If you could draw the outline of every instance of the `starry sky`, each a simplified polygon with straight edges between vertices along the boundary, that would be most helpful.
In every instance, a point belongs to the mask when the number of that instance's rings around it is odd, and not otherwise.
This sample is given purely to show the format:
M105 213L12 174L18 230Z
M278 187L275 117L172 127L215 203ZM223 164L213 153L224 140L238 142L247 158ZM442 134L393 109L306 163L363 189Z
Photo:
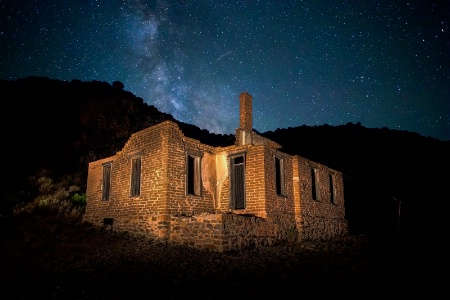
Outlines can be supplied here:
M313 126L326 124L334 126L360 122L364 127L404 130L443 140L450 140L450 1L417 1L357 0L353 1L313 0L284 1L148 0L28 0L16 1L0 0L0 79L13 80L30 76L39 76L68 81L75 79L86 81L122 82L126 90L180 121L195 125L214 133L230 134L239 126L239 94L247 90L253 97L253 128L260 132L304 125Z

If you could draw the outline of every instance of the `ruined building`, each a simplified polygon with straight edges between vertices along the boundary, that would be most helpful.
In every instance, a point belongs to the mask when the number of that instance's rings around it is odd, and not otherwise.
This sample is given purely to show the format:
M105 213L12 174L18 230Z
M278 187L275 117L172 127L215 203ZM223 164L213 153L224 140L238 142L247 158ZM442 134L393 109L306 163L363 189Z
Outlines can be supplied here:
M195 139L185 136L176 123L169 120L132 134L122 149L116 155L89 163L87 189L87 202L84 220L99 226L107 226L114 230L123 231L157 240L221 252L251 246L270 245L285 241L300 242L305 239L327 239L348 234L348 227L345 215L343 178L342 173L321 164L296 155L292 156L282 152L280 145L256 133L252 128L252 96L246 92L240 94L240 126L236 130L234 146L215 147L204 144Z

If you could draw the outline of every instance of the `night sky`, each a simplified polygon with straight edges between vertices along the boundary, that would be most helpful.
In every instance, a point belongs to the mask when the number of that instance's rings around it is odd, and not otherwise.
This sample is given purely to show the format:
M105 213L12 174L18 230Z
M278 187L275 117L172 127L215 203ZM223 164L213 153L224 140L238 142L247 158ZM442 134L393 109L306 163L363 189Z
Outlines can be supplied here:
M17 1L0 0L0 79L12 80L33 76L41 76L61 80L104 81L110 83L121 80L126 89L163 112L173 115L176 119L216 133L232 134L239 125L239 94L245 90L253 96L253 127L260 132L304 125L313 126L326 124L334 126L359 122L366 127L405 130L450 141L450 1L369 1L329 1L321 0L287 1L173 1L65 0Z

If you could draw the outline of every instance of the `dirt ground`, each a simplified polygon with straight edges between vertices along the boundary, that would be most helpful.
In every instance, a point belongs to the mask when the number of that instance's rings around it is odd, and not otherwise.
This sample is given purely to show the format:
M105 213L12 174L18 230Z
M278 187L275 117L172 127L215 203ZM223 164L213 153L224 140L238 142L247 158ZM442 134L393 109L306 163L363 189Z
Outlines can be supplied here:
M301 244L285 244L262 248L256 248L224 253L211 252L134 238L127 235L94 228L78 221L69 221L50 214L24 214L13 217L1 217L1 293L8 295L5 299L96 299L151 299L156 296L168 299L231 299L273 298L280 299L290 297L308 299L337 298L392 299L424 292L431 297L435 290L429 280L431 275L426 255L420 251L394 241L375 242L363 236L352 236L329 242L305 242Z

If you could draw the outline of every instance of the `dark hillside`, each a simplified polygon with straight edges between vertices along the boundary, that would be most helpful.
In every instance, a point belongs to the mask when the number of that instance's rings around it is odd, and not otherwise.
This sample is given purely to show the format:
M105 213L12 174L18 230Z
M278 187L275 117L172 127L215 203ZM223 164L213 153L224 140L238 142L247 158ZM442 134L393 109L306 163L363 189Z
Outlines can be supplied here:
M186 135L214 146L231 145L234 141L234 136L212 134L195 126L176 121L172 116L161 112L126 90L120 82L108 83L96 81L86 82L75 80L68 82L39 77L30 77L14 81L0 80L0 90L5 108L2 112L2 130L4 142L5 172L0 209L1 214L9 212L14 204L33 199L28 190L28 179L44 168L55 177L69 175L77 179L77 184L85 188L88 162L112 155L119 151L132 133L165 120L173 120L177 122ZM283 145L286 153L296 154L331 167L343 173L345 177L346 211L352 233L358 234L362 233L377 236L402 235L414 239L418 236L433 237L443 232L445 218L443 205L448 197L446 190L449 180L450 158L450 141L441 141L405 131L367 128L359 124L350 124L339 126L302 126L263 133L263 135ZM399 202L401 202L401 215L398 219Z
M345 182L346 214L352 234L340 240L297 244L284 244L221 254L137 239L124 234L94 228L80 221L83 206L72 207L62 199L69 199L72 181L85 192L87 164L91 161L112 155L120 149L132 133L173 117L145 104L142 99L126 91L121 83L61 81L38 77L31 77L14 81L0 81L0 91L3 101L2 120L4 171L0 208L0 261L3 293L14 299L114 299L118 298L141 299L157 296L179 299L194 296L198 299L283 298L293 295L309 298L399 298L422 294L434 297L441 294L441 271L446 245L446 213L444 206L448 198L450 141L441 141L402 131L366 128L360 124L287 128L261 134L284 146L284 152L299 155L343 172ZM192 125L178 122L185 135L215 146L225 146L234 143L234 135L216 135ZM30 201L35 210L26 208L11 215L13 205ZM56 212L43 209L38 205L41 200L51 202ZM63 186L47 177L56 178L65 175ZM37 198L36 186L47 187Z
M410 132L396 130L367 128L359 124L348 124L334 127L326 125L311 127L303 126L267 132L263 134L284 146L283 151L299 155L324 164L343 172L345 181L344 188L346 195L346 208L351 227L354 231L382 235L397 233L398 227L401 234L414 238L418 236L436 237L443 227L443 210L439 208L448 196L445 190L450 178L449 174L450 160L447 153L450 153L450 141L442 141Z
M94 81L86 82L75 80L68 82L39 77L30 77L14 81L0 80L0 91L7 109L2 110L2 133L8 147L4 147L4 155L8 158L4 167L8 175L4 182L6 188L2 197L0 211L8 211L11 207L11 198L26 197L23 192L27 184L27 178L42 169L48 170L56 177L68 174L79 174L82 184L86 182L87 164L91 161L112 155L121 149L132 133L167 120L172 120L179 123L180 127L187 135L212 145L222 145L233 143L232 136L212 134L195 126L174 120L172 116L159 111L153 106L145 104L142 99L124 90L121 82L115 82L111 85L105 82Z

